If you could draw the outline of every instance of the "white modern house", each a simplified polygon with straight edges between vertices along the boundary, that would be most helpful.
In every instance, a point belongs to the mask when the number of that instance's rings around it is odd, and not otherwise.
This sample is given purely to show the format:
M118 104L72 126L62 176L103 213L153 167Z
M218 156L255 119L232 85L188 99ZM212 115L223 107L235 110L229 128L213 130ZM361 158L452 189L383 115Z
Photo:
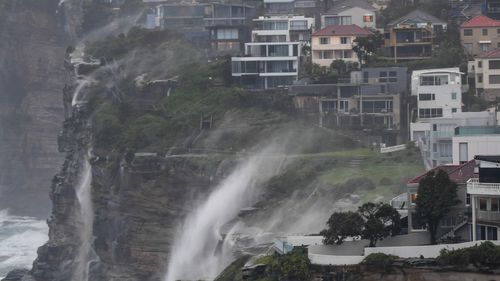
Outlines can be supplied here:
M457 127L467 127L482 128L486 127L493 128L496 126L496 112L470 112L452 113L450 117L428 118L410 124L410 140L416 141L422 153L425 165L429 168L452 163L458 164L453 160L454 154L453 141L455 137ZM471 160L472 158L467 159Z
M411 86L411 92L413 96L417 96L418 102L418 120L422 120L430 118L443 117L451 117L453 113L460 113L462 110L462 92L461 73L458 68L432 69L412 71Z
M324 28L331 25L349 25L353 24L364 28L375 29L376 27L376 13L377 9L371 5L368 1L362 0L343 0L341 1L334 1L328 11L321 15L321 27Z
M245 56L232 57L232 78L238 83L249 88L264 89L268 89L283 86L290 85L297 80L301 55L302 47L309 42L312 28L314 27L314 19L301 16L273 16L269 17L260 17L254 20L256 27L252 32L252 42L245 44Z

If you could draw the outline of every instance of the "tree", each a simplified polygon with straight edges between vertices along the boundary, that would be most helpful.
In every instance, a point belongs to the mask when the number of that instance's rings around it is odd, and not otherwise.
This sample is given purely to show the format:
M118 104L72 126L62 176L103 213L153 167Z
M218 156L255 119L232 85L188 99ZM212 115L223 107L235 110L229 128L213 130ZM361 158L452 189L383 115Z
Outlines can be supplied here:
M430 234L430 240L431 244L436 244L436 235L438 226L441 220L450 210L450 209L461 201L457 199L457 185L455 182L451 181L447 173L441 170L436 171L431 171L419 182L419 186L417 191L416 206L416 215L418 220L427 226Z
M360 64L363 64L363 62L368 63L372 57L376 54L380 47L383 43L383 38L381 34L377 32L373 35L366 37L359 37L354 40L354 45L352 49L357 54Z
M342 244L345 238L349 237L353 237L361 235L362 228L363 224L363 219L359 214L355 212L350 211L348 212L337 212L333 213L327 222L328 228L321 231L320 234L324 237L323 244Z
M304 252L299 250L295 250L285 255L278 255L274 256L271 262L271 268L273 275L277 277L281 280L298 281L303 281L310 280L312 276L310 260Z
M361 235L363 239L369 239L370 241L369 247L375 247L378 240L382 240L386 237L391 235L393 236L399 233L401 227L400 218L400 214L393 207L388 204L382 203L374 204L376 203L366 203L358 208L358 212L364 221L364 226Z

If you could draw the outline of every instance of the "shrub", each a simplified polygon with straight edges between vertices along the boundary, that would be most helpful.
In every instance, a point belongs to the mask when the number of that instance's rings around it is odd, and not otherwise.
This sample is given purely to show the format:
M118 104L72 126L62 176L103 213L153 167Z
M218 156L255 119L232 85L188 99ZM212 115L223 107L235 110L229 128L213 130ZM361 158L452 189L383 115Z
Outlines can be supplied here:
M398 257L393 255L389 255L382 253L374 253L369 255L364 259L362 263L376 269L381 269L385 272L390 272L392 268L393 264Z
M440 254L436 260L441 264L446 265L450 265L459 267L463 267L467 266L471 264L478 268L487 267L493 267L497 268L500 267L500 246L497 246L490 241L486 241L478 245L471 247L462 249L450 250L445 249L441 250Z

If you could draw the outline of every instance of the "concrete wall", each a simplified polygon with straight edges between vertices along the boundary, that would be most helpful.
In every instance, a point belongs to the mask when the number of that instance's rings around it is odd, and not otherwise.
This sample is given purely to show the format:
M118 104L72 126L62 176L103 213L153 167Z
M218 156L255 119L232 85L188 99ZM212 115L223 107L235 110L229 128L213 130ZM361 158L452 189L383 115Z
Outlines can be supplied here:
M311 264L320 265L351 265L358 264L362 262L364 258L364 256L340 256L328 255L312 254L308 254L308 258L310 259L311 263Z
M481 135L477 136L457 136L452 138L453 164L459 164L459 143L467 143L467 154L468 160L472 160L477 155L496 155L500 154L500 135Z

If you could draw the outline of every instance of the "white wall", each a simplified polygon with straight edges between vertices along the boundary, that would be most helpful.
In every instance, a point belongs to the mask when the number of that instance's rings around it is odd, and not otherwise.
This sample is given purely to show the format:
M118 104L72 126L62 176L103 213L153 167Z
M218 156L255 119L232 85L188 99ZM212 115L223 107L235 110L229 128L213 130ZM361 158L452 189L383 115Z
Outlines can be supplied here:
M368 247L364 249L364 256L341 256L331 255L307 254L312 264L321 265L349 265L361 263L366 256L373 253L381 253L398 256L402 258L417 258L421 256L425 258L434 258L438 257L442 249L446 249L451 250L471 247L484 241L471 241L473 242L468 242L456 244L446 244L422 246L412 246L390 247L374 247L372 248ZM500 245L500 241L490 241L497 245Z
M456 244L449 244L431 245L425 246L391 247L381 247L365 248L364 254L367 256L373 253L381 253L393 255L398 256L402 258L411 258L423 256L425 258L434 258L438 257L442 249L446 249L450 250L471 247L477 244L479 244L484 241L471 241L473 242L468 242ZM500 241L490 241L498 245L500 245Z
M328 255L312 254L308 254L308 258L310 259L311 263L311 264L320 265L351 265L358 264L362 262L364 258L364 256L340 256Z
M455 165L459 164L459 143L468 143L467 147L468 155L467 153L468 160L472 160L477 155L496 155L500 154L500 135L481 135L477 136L457 136L452 138L453 162Z

